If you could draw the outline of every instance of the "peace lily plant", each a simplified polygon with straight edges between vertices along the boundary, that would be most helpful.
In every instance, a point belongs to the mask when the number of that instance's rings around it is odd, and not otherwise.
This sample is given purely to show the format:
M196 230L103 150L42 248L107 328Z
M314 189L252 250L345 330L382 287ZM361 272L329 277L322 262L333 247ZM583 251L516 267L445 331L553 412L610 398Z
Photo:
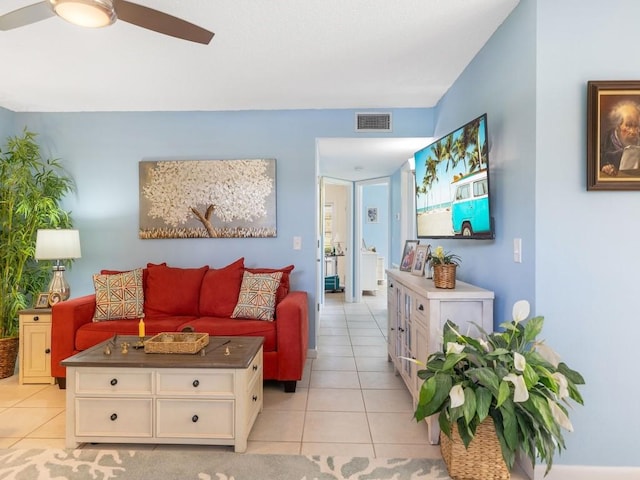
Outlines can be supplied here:
M438 412L441 431L451 439L454 423L466 448L472 440L479 424L489 416L493 420L504 460L510 470L513 466L517 450L521 449L534 464L537 457L547 464L547 474L551 468L556 448L560 451L565 448L562 430L574 431L568 416L569 399L583 405L583 400L576 386L584 383L583 377L560 361L559 356L542 341L536 339L543 326L543 316L537 316L525 322L530 312L529 302L523 300L515 303L513 310L513 321L500 324L504 331L489 334L476 325L481 334L479 338L463 335L455 324L449 321L445 325L443 335L443 351L430 355L426 364L419 362L425 368L417 373L424 380L415 414L418 421Z

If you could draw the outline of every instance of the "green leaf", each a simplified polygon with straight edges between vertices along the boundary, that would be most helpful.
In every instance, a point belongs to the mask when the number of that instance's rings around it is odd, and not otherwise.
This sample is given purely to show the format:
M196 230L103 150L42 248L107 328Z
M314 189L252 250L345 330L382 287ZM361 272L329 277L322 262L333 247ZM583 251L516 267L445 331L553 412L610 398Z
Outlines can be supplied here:
M523 373L524 378L527 389L529 389L538 383L539 377L532 366L527 362L525 369Z
M495 372L491 368L487 367L483 367L481 368L472 368L467 371L467 375L475 380L475 381L489 389L493 395L497 397L498 393L499 385L499 379Z
M441 410L444 402L448 399L448 395L452 385L452 381L450 375L438 373L422 384L418 403L415 414L416 420L421 420Z
M464 417L467 424L468 425L476 414L477 409L476 396L475 392L473 388L468 387L464 389L465 399L465 403L462 405Z
M534 341L541 331L543 327L544 321L544 317L538 316L527 321L524 330L524 337L525 343L529 343Z
M560 362L558 366L557 370L565 376L568 380L577 385L585 384L585 380L578 372L571 369L564 363Z
M463 352L459 354L454 354L454 353L447 355L447 356L442 368L443 371L448 371L452 369L458 363L462 360L463 360L467 357L466 353Z
M504 381L504 380L500 382L500 383L498 395L496 405L499 408L509 397L511 393L510 387L508 383L508 382Z
M493 397L491 393L486 387L478 386L475 393L476 397L476 410L479 422L481 422L488 416L490 407Z

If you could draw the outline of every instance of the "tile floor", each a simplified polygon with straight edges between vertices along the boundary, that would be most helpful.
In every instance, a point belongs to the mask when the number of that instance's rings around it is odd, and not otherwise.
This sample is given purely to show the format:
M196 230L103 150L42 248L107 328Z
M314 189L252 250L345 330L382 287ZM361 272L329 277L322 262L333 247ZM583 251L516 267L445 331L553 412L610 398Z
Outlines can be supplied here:
M364 296L362 304L343 303L343 294L328 294L320 316L317 357L307 360L304 377L293 394L285 393L280 384L265 382L264 407L249 436L248 453L308 454L384 457L440 457L439 447L429 445L426 424L414 421L412 400L400 377L395 375L386 354L386 292L384 288L375 295ZM64 448L65 399L63 391L52 385L18 385L17 374L0 381L0 448ZM149 446L144 448L169 449L177 446ZM511 477L515 480L527 478L516 473ZM232 447L205 447L232 451ZM101 448L87 444L84 448Z

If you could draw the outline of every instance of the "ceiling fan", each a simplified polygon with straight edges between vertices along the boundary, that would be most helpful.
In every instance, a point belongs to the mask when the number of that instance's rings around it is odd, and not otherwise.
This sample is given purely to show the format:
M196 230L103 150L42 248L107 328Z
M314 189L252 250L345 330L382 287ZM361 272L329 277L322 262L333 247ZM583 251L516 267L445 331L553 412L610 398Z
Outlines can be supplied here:
M8 30L20 27L43 20L56 15L76 25L87 27L101 27L113 24L118 19L157 32L182 39L203 44L208 44L215 33L181 19L148 7L124 0L45 0L40 2L21 8L0 16L0 30Z

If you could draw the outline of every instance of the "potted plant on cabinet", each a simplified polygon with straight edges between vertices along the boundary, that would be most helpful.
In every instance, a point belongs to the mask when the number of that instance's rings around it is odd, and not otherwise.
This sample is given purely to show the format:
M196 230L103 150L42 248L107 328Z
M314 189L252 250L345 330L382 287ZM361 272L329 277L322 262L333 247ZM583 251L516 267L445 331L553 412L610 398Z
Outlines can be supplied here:
M5 378L14 374L18 342L18 312L32 304L34 296L42 291L50 274L50 263L33 261L37 229L44 228L68 228L72 225L69 214L59 206L65 194L73 190L73 181L65 174L57 160L42 158L39 147L35 140L35 134L25 129L22 136L9 137L5 147L0 153L0 246L0 341L0 378Z
M446 288L451 289L455 288L456 272L457 267L462 262L459 256L450 252L446 252L442 246L438 246L430 257L430 261L433 268L433 277L435 288Z
M576 385L585 384L582 376L561 362L557 354L537 338L543 328L543 317L539 316L525 321L529 315L529 303L521 300L513 306L513 321L502 324L503 332L486 334L479 326L480 337L476 338L461 334L455 324L448 322L444 326L443 350L430 355L424 368L417 373L424 380L415 414L417 421L437 413L441 432L441 450L452 478L479 479L508 479L518 450L527 455L534 465L537 457L547 464L547 474L551 467L555 452L564 449L565 445L561 429L572 430L567 411L568 400L584 403ZM494 442L498 452L498 461L492 460L491 445L484 447L485 440ZM470 461L463 455L473 450ZM457 441L462 447L455 449Z

